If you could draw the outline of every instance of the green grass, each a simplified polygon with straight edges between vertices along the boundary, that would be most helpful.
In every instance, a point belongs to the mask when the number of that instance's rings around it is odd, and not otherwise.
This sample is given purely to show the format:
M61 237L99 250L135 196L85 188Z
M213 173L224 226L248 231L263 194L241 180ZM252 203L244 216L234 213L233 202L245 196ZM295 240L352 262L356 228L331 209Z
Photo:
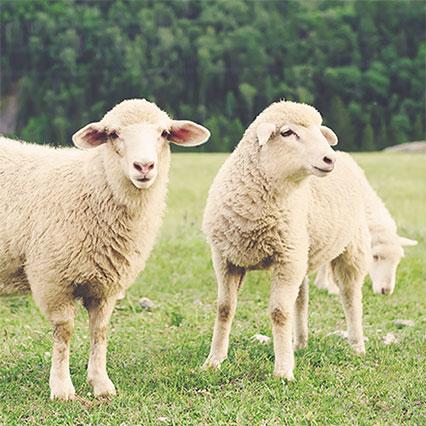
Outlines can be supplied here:
M397 289L391 297L373 296L369 282L364 286L365 333L368 337L366 357L357 359L343 339L328 334L344 327L344 317L338 300L311 286L309 347L296 355L295 383L285 384L272 378L273 347L254 344L249 338L257 333L270 335L270 323L267 313L269 282L267 273L251 273L240 295L239 306L233 328L229 358L218 372L203 372L200 367L208 353L215 312L216 287L208 248L200 230L201 218L209 184L226 155L176 154L173 158L167 213L158 242L145 270L116 309L111 322L108 362L110 375L119 392L112 401L97 401L85 381L88 350L87 314L80 309L72 345L71 374L80 399L69 403L50 402L48 383L51 343L50 327L29 297L0 298L0 425L41 424L145 425L166 424L182 425L215 424L261 425L296 424L426 424L426 267L426 157L421 155L361 154L356 156L396 219L402 234L419 240L419 246L408 249L398 271ZM152 312L142 312L137 303L141 296L147 296L158 305ZM391 322L395 319L411 319L416 322L414 327L398 329ZM381 338L388 332L396 333L399 344L384 346Z

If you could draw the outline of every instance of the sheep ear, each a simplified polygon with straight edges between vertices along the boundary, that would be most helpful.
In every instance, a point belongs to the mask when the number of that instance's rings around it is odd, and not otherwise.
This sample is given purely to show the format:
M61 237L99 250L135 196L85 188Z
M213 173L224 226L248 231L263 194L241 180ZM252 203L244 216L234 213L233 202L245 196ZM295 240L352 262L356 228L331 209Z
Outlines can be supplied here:
M210 135L210 131L206 128L198 124L191 121L183 120L173 120L170 127L169 131L168 140L173 143L179 145L187 147L197 146L205 143L209 139Z
M87 125L75 133L72 137L73 142L76 147L83 149L88 149L96 147L102 144L107 142L108 140L118 138L118 130L108 128L103 124L99 122L95 122Z
M261 123L258 127L257 125L256 132L257 136L259 145L261 146L265 145L275 131L276 130L276 126L274 124L265 122L266 123Z
M404 237L399 236L399 242L401 246L414 246L418 244L419 243L415 240L414 240Z
M327 140L331 146L333 146L337 145L338 141L337 135L334 132L334 131L329 128L325 126L320 126L320 130L323 135Z

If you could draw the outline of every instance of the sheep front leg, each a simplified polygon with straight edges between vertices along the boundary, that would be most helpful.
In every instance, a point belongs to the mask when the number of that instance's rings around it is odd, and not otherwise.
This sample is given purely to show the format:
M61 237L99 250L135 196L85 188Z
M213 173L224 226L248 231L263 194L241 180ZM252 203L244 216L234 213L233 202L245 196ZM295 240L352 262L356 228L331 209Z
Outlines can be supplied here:
M91 299L85 299L85 305L88 311L89 316L90 338L90 355L89 359L87 381L94 388L94 397L115 395L116 391L114 385L108 376L106 368L107 340L107 330L109 321L116 302L116 298L104 299Z
M229 337L232 323L236 310L238 290L242 284L245 273L244 269L229 265L223 258L212 250L213 263L216 275L218 288L217 313L214 328L210 352L204 364L204 368L218 368L222 362L226 359L228 353L229 341Z
M306 348L308 340L308 313L309 291L309 280L306 276L299 290L295 305L294 332L294 350L297 350Z
M272 330L274 347L275 361L274 376L290 380L294 380L293 370L295 365L293 347L292 343L293 319L296 299L298 295L300 285L306 272L296 273L285 268L277 268L273 271L269 308L272 321Z
M50 399L70 400L75 398L75 390L71 380L69 368L70 343L74 328L74 306L67 306L59 312L49 315L51 321L53 325L53 343L52 360L49 383L51 392Z

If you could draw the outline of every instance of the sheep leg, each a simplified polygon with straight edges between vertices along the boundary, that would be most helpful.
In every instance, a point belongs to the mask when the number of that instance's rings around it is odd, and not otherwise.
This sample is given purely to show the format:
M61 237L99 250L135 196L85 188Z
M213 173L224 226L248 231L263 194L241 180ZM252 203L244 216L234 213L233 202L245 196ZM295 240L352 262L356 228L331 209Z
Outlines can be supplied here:
M330 264L326 264L321 267L318 271L315 280L315 285L320 289L326 289L331 294L338 294L339 290L334 278Z
M309 291L309 281L308 277L305 277L299 290L295 305L294 333L294 350L297 350L306 348L308 340L308 313Z
M71 378L69 368L70 343L74 328L75 309L73 296L66 292L66 283L55 280L46 275L46 271L36 268L41 264L29 261L25 269L26 276L31 286L31 291L35 302L46 317L51 322L53 329L53 344L51 366L49 382L50 388L50 399L54 399L69 400L75 398L75 390Z
M272 284L270 297L269 308L272 321L272 330L274 347L275 361L274 376L290 380L294 379L293 371L295 363L292 341L293 318L296 300L299 293L299 288L307 271L305 270L300 274L293 270L289 270L280 268L273 271ZM289 282L288 277L294 278Z
M363 311L362 306L362 287L366 273L366 269L367 261L362 259L357 262L347 251L332 262L333 274L336 276L340 291L340 297L346 319L348 331L348 339L349 343L357 354L364 354L365 350L362 320Z
M94 389L94 397L103 396L115 395L116 391L114 385L108 376L106 368L107 340L107 332L108 324L116 302L116 298L102 299L91 299L85 299L85 306L88 311L89 316L90 338L90 355L89 359L87 381Z
M48 316L53 325L53 345L52 360L49 383L50 387L52 400L56 398L63 400L69 400L75 398L75 390L71 380L69 368L70 343L74 328L74 305L65 305L60 312L50 313Z
M339 294L339 288L336 282L331 265L330 263L324 266L324 267L326 275L326 283L325 281L326 286L325 288L327 289L329 294Z
M357 354L365 354L365 349L363 333L362 317L363 313L362 306L362 289L363 279L358 279L351 281L353 282L341 281L338 282L344 284L340 286L340 293L341 301L345 314L348 331L348 341Z
M223 258L212 250L212 255L213 263L217 279L218 287L217 314L215 322L210 352L204 364L204 368L219 368L221 363L226 359L228 353L229 341L229 337L232 323L236 310L238 290L242 284L245 273L244 269L229 265Z
M327 265L322 265L318 270L315 278L314 283L319 289L327 289L328 287L328 274Z

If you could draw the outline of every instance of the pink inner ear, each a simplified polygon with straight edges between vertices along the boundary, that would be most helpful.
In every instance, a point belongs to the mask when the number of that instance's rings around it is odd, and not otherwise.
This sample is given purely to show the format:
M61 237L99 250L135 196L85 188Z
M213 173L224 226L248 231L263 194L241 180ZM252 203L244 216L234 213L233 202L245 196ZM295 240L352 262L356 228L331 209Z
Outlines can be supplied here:
M96 145L104 141L106 138L104 133L99 131L95 129L90 129L92 130L87 131L84 137L87 143L91 144L92 145Z
M91 145L99 145L103 143L107 142L108 138L113 138L113 139L118 137L118 135L116 131L112 131L108 134L106 130L102 130L94 129L93 128L88 130L84 133L84 138L87 143Z
M177 142L185 142L190 140L191 138L191 131L184 127L177 127L179 128L174 128L171 130L171 134L169 138L170 139Z

